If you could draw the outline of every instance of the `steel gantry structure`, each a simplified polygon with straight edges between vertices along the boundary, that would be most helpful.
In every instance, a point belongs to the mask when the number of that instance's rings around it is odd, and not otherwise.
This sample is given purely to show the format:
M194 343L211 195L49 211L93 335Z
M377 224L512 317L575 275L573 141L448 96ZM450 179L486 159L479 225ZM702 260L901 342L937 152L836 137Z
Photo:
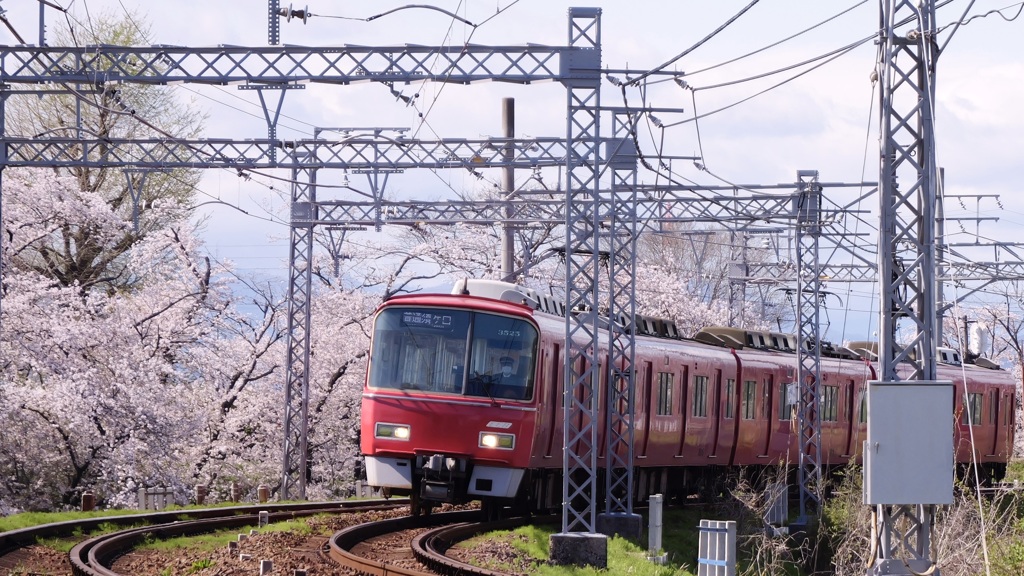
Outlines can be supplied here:
M936 34L934 1L883 0L881 4L878 49L880 113L880 165L879 188L880 224L878 262L880 301L878 376L880 384L936 384L937 327L936 228L938 180L933 123L936 60L939 55ZM866 503L875 505L876 526L872 527L874 556L868 574L900 574L939 573L931 552L931 531L936 505L952 502L952 470L948 470L948 483L939 481L937 489L927 491L938 498L919 497L898 502L872 497L873 451L869 445L865 469ZM875 428L869 412L869 444L879 440L871 437ZM905 344L896 343L897 329L905 336ZM882 386L869 386L869 411L871 404L870 394ZM933 418L948 419L950 415L938 413ZM940 464L947 455L935 455Z
M797 524L807 525L807 506L810 501L821 507L821 448L820 383L821 337L820 333L821 279L819 256L819 240L822 234L821 207L821 189L816 171L800 171L797 176L799 191L796 228L797 234L797 276L796 297L798 316L797 360L799 452L798 473L800 511Z
M600 105L601 47L600 9L570 9L568 46L343 47L86 47L0 46L0 166L80 166L138 168L284 168L292 171L292 197L284 461L281 497L304 496L306 466L306 402L308 395L310 273L315 226L323 224L380 225L410 222L558 222L566 226L565 291L571 312L566 319L565 451L563 531L595 531L597 491L596 402L599 369L610 370L606 498L609 516L631 517L631 456L618 457L632 442L634 277L636 261L634 240L647 221L744 222L796 219L806 244L799 259L802 273L775 265L753 264L744 271L747 276L797 281L797 295L810 291L811 298L800 303L800 322L816 325L801 338L817 343L815 300L818 280L892 279L883 290L883 340L880 357L887 378L914 348L918 375L926 377L934 352L934 302L929 300L932 236L914 236L935 218L930 109L935 51L931 31L935 13L930 1L920 12L907 1L883 5L879 72L883 77L883 151L880 183L884 244L877 268L863 263L844 266L817 262L817 241L824 219L811 196L826 187L808 174L798 174L797 195L683 198L664 187L646 189L636 184L637 151L631 136L639 110L611 112L612 138L601 138L601 120L610 110ZM336 139L281 141L273 136L281 100L272 111L261 91L297 87L305 83L410 82L425 81L464 83L491 80L520 83L554 80L566 86L567 125L565 138L418 140L356 133ZM262 140L153 138L129 140L7 136L3 124L3 104L12 93L82 93L78 85L100 90L118 83L165 84L170 83L239 84L259 92L270 137ZM355 169L377 174L417 168L533 168L558 165L566 169L565 200L464 203L385 202L376 185L372 202L318 201L315 194L318 169ZM802 386L815 380L815 366L801 360L801 415L802 476L815 478L815 389ZM897 349L891 339L897 318L916 318L918 339L908 349ZM982 264L948 262L944 271L951 277L972 277L996 269ZM608 254L608 301L613 322L600 319L602 254ZM910 91L917 100L908 113L894 113L896 89ZM909 164L918 174L904 191L896 186L895 169ZM897 37L894 22L918 21L917 32ZM1020 277L1024 271L1019 264L1002 262L996 271ZM271 43L276 45L276 1L271 0ZM903 72L897 63L896 55L910 55L914 66ZM608 346L608 366L601 368L599 348ZM603 174L611 173L611 189L598 186ZM912 245L910 258L902 246Z
M280 101L272 112L261 90L290 88L308 82L335 84L431 81L465 84L491 80L524 84L547 80L563 82L567 92L567 132L559 162L566 167L566 291L571 309L588 314L566 316L566 340L571 359L565 395L580 401L568 402L568 414L581 414L583 425L567 438L564 476L572 480L565 506L571 519L563 523L565 530L594 530L596 460L593 404L599 353L597 325L598 295L598 184L602 167L600 132L600 9L569 10L569 46L557 47L534 45L514 47L463 46L445 47L248 47L226 46L203 48L172 46L133 47L117 46L57 47L19 45L0 47L0 107L19 85L45 84L75 95L79 85L101 88L119 83L160 84L174 83L240 84L258 91L271 138L263 142L184 141L170 137L144 142L113 143L108 140L57 139L48 141L12 138L0 131L4 146L0 166L68 164L104 167L168 167L187 158L202 158L189 167L290 168L293 174L288 355L286 363L285 452L281 497L304 497L306 470L305 420L308 384L310 266L316 205L316 170L328 167L353 167L345 162L321 161L320 154L352 149L362 143L355 137L336 147L315 145L313 151L273 139ZM455 167L474 160L476 168L508 165L505 156L524 157L497 146L492 154L478 148L463 155L449 147L410 154L411 144L388 146L400 159L382 157L378 146L371 144L364 159L367 171L429 167ZM610 339L621 352L612 354L628 378L626 389L631 390L631 331L624 328ZM276 26L271 23L269 39L276 44ZM543 163L526 161L520 167L532 167ZM620 282L633 275L616 274ZM272 21L276 2L269 3Z

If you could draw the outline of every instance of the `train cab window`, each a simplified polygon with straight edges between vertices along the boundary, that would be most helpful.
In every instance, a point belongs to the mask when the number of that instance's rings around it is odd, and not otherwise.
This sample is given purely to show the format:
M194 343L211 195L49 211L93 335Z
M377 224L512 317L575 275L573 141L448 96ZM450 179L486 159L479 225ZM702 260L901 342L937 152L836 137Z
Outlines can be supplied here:
M709 378L706 376L694 376L693 417L707 417L707 390Z
M963 424L969 424L975 426L983 425L981 419L983 416L982 408L983 402L983 395L980 393L968 393L968 410L964 410Z
M673 411L673 396L674 374L662 372L658 374L658 392L657 415L672 415Z
M734 409L735 379L727 379L726 383L724 409L724 418L733 419Z
M743 419L751 420L755 418L756 390L757 383L753 380L746 380L744 384L741 410L743 414Z
M838 386L832 386L826 385L821 388L821 421L834 422L838 420Z
M425 308L393 307L382 310L375 319L368 385L372 388L389 388L417 392L460 394L527 401L532 397L538 331L527 321L520 318L461 310Z

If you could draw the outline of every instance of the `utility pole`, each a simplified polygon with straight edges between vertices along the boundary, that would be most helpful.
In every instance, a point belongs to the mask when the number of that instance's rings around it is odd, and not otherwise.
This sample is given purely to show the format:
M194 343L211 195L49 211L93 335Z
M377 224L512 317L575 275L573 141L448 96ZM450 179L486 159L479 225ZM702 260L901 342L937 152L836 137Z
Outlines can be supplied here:
M502 224L501 261L501 271L502 279L507 282L515 282L514 265L515 241L515 231L510 221L514 214L511 202L515 190L514 169L511 163L514 158L514 149L511 143L515 136L515 98L503 98L502 105L503 137L509 139L503 148L503 156L508 163L502 170L502 193L507 204L505 209L506 217Z

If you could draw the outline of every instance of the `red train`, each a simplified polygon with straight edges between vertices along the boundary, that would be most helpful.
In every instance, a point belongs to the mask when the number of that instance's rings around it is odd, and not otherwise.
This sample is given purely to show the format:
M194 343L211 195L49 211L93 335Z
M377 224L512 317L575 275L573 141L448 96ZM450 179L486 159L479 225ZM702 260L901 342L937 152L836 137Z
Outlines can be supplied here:
M495 281L468 280L459 282L451 294L397 296L381 305L375 318L367 378L362 399L361 445L369 484L392 494L413 496L413 512L428 511L435 503L480 500L487 506L517 505L537 509L560 507L563 433L564 305L531 289ZM638 500L655 493L678 497L713 489L737 467L798 462L798 432L795 417L797 359L792 335L723 328L705 329L692 338L681 338L670 322L639 317L636 330L634 484ZM956 417L957 462L970 462L972 436L975 455L987 478L1001 478L1012 450L1015 384L1010 374L985 360L963 365L955 351L942 349L938 378L955 382L955 400L949 417ZM820 389L821 463L832 468L858 458L866 432L865 383L877 377L870 342L843 347L823 346ZM606 413L602 408L597 419L601 447ZM606 385L607 371L601 370L601 389ZM598 454L600 468L605 461L603 447Z

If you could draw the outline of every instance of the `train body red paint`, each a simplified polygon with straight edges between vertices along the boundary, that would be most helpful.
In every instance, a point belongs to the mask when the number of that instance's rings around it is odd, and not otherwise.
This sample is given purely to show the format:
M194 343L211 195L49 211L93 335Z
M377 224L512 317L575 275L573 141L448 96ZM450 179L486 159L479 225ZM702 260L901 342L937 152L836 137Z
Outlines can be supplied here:
M414 503L461 502L475 499L553 508L560 504L563 435L564 323L559 303L524 288L502 283L470 280L459 283L455 294L397 296L382 304L375 319L368 373L362 401L361 445L370 485L414 497ZM635 352L634 485L639 500L653 493L682 496L713 486L737 467L794 464L798 461L796 358L792 336L725 329L703 331L693 339L677 338L672 325L638 321ZM1010 374L992 365L959 364L954 352L946 350L939 355L953 362L940 364L938 377L955 383L955 400L948 417L955 418L956 461L971 462L971 445L985 475L1001 478L1013 446L1014 382ZM877 377L868 344L858 350L839 349L821 359L821 464L832 468L859 459L866 433L866 384ZM606 411L602 407L596 415L599 468L604 465ZM600 388L607 386L607 370L600 369Z

